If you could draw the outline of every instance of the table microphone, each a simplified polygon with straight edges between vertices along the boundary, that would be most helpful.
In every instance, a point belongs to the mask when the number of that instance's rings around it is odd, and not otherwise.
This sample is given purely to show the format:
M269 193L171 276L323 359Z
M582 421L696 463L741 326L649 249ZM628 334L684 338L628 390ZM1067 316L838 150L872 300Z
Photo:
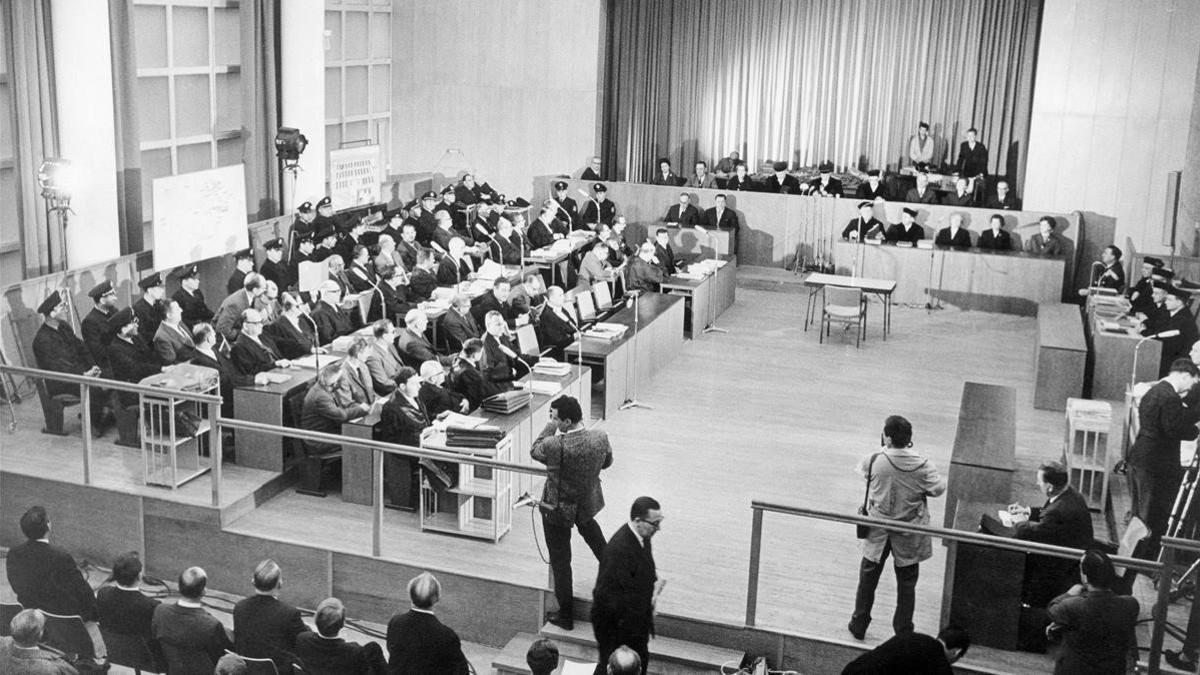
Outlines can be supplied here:
M1180 335L1180 330L1176 329L1171 329L1141 338L1135 345L1133 352L1133 364L1131 372L1130 383L1131 386L1135 384L1138 370L1138 361L1142 345L1150 340L1174 337Z
M602 216L599 201L594 198L587 192L581 188L577 188L577 192L596 205L597 217L596 225L600 223Z

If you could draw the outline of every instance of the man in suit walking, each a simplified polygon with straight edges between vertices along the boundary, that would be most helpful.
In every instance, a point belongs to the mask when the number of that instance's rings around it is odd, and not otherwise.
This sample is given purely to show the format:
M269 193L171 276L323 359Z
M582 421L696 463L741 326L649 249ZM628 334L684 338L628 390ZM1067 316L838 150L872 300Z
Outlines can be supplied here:
M454 631L440 622L434 614L433 607L440 599L440 584L434 576L426 572L412 579L407 586L412 606L408 612L398 613L392 617L388 624L386 640L389 654L388 668L390 675L464 675L469 672L470 666L462 651L460 639Z
M571 565L571 531L576 528L599 561L605 549L605 539L595 516L605 507L600 481L600 471L612 465L612 451L606 433L600 429L590 430L583 425L583 414L579 401L570 396L561 396L550 403L549 421L533 444L530 455L533 459L546 465L548 476L542 494L541 514L554 582L554 587L558 610L549 614L547 620L567 630L573 630L573 579Z
M650 540L661 529L664 516L659 503L653 497L641 496L633 502L630 512L630 521L617 530L606 546L601 556L599 570L593 593L591 619L599 653L596 675L604 675L609 656L622 644L632 649L640 656L643 675L648 671L648 640L653 631L655 603L666 581L657 576Z
M1009 506L1009 512L1016 516L1025 516L1027 520L1016 525L1014 536L1018 539L1086 550L1091 547L1093 539L1092 521L1085 498L1069 486L1067 468L1058 462L1046 462L1039 467L1037 475L1038 490L1047 496L1043 507L1030 507L1014 504ZM1043 608L1056 596L1068 589L1078 577L1078 566L1075 561L1031 555L1027 557L1022 601L1033 607Z
M291 673L297 636L307 630L298 609L278 599L282 583L282 573L279 565L270 558L257 564L252 578L255 594L243 599L236 604L233 611L234 635L237 654L253 658L270 658L275 664L280 673Z

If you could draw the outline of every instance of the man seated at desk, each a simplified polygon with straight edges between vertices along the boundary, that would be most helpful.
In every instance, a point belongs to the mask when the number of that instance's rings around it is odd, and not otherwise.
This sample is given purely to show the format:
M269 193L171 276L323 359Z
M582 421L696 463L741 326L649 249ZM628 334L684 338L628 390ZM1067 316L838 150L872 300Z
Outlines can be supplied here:
M679 225L683 227L692 226L700 222L700 215L696 207L690 204L690 196L686 193L679 194L679 203L670 207L663 220L669 224Z
M306 306L295 294L285 292L280 295L282 314L265 330L277 347L280 358L295 359L317 352L317 338L314 323L306 314Z
M1018 539L1084 550L1091 548L1093 540L1092 520L1085 498L1068 485L1067 467L1058 462L1047 462L1040 466L1037 473L1037 488L1047 497L1043 507L1031 507L1013 503L1007 510L1017 519L1025 519L1015 525L1013 536ZM1043 608L1054 598L1068 589L1078 580L1077 571L1078 565L1074 560L1031 555L1027 558L1022 597L1022 601L1032 607Z
M421 302L429 300L439 284L434 270L437 264L437 254L429 249L421 248L417 254L416 265L409 278L408 297L411 302Z
M997 210L1020 210L1020 202L1011 192L1008 181L1001 179L996 184L996 190L995 194L989 197L985 205L986 208Z
M808 183L808 193L814 196L833 197L839 197L843 196L843 187L840 180L832 175L834 168L833 162L826 160L819 165L819 176Z
M499 386L492 383L485 378L478 367L483 357L484 346L482 339L472 338L465 341L451 368L449 381L451 389L464 397L468 404L468 410L474 410L480 407L483 400L497 393L507 390L509 386Z
M1152 298L1153 286L1153 278L1158 271L1164 267L1164 262L1158 258L1147 256L1142 260L1142 277L1134 284L1130 286L1126 294L1131 304L1130 314L1135 314L1140 312L1144 314L1155 306Z
M655 232L654 255L654 265L661 269L665 276L671 276L682 267L676 260L674 252L670 245L669 232L666 228L660 228Z
M1039 219L1039 232L1031 237L1026 249L1030 253L1047 257L1059 257L1065 253L1065 246L1062 237L1055 231L1056 225L1054 219L1048 216L1044 216Z
M216 369L219 374L219 392L222 399L222 417L233 417L233 390L235 386L266 385L269 379L265 372L247 375L237 368L233 363L217 346L219 336L210 323L198 323L192 331L193 340L196 346L191 355L190 364Z
M404 362L411 367L418 366L428 360L437 360L445 364L450 362L450 358L446 356L440 356L436 354L433 346L425 334L428 327L428 317L423 309L412 309L405 315L405 327L396 341L396 348Z
M464 281L473 280L475 273L475 266L471 256L467 252L467 245L461 237L453 236L447 243L447 253L440 261L437 272L437 279L439 286L457 286Z
M325 280L321 285L319 290L314 294L315 305L311 313L311 318L316 325L319 345L327 345L337 338L352 333L354 329L354 322L350 314L340 306L341 298L341 290L337 283L331 280Z
M950 225L938 231L934 243L938 246L944 248L966 249L971 247L971 240L969 231L963 225L963 218L961 213L953 213L950 217Z
M494 311L499 312L504 318L507 324L511 328L528 323L530 310L528 305L524 299L518 296L513 296L510 280L502 276L496 278L493 283L493 288L473 302L471 312L477 325L484 326L487 313Z
M395 345L396 331L394 324L389 320L380 319L372 324L373 343L365 358L365 362L372 380L372 384L376 393L381 396L389 395L395 388L394 378L403 364L400 354Z
M450 350L458 350L467 339L480 337L482 333L477 320L472 314L472 299L465 293L457 293L454 298L450 307L439 320L439 333L441 342Z
M1099 262L1102 268L1098 276L1094 277L1093 284L1097 287L1110 290L1118 294L1124 293L1126 280L1124 269L1121 260L1123 254L1120 248L1114 245L1108 245L1101 251L1101 258ZM1080 289L1080 296L1089 294L1089 289Z
M757 187L749 175L747 165L743 162L738 162L734 167L734 172L728 179L726 183L725 189L731 191L757 191Z
M405 366L396 374L395 389L389 401L383 405L380 412L379 439L386 442L419 447L425 431L431 424L431 418L420 398L421 378L413 368ZM384 504L388 507L412 510L416 508L418 496L416 463L409 458L387 452L384 458Z
M423 363L420 369L421 384L418 394L418 401L424 405L428 416L432 419L438 418L443 413L449 411L461 413L466 413L470 410L469 403L463 395L446 387L446 370L440 362L431 360Z
M645 241L641 246L637 255L630 262L628 278L626 283L628 291L641 291L658 292L661 284L667 276L662 268L655 264L655 245Z
M883 183L879 169L872 169L867 172L867 180L859 185L856 195L859 199L870 200L891 200L891 193Z
M989 220L989 228L980 234L978 242L978 248L982 250L1005 251L1011 251L1013 247L1011 235L1003 229L1004 225L1004 220L1002 216L998 214L993 214Z
M786 161L777 161L772 164L773 174L767 178L765 185L764 191L773 193L792 194L802 194L803 191L799 179L787 172L788 164Z
M508 334L508 327L502 314L497 311L489 311L485 318L485 326L483 366L483 374L488 381L495 385L507 385L515 380L529 370L528 359L537 360L534 356L521 356L518 348ZM521 364L519 369L517 363Z
M242 329L231 350L230 357L237 369L245 375L250 376L269 371L277 367L287 367L291 365L290 361L281 357L279 350L271 339L263 334L263 317L256 309L248 309L243 311Z
M946 195L943 200L943 204L949 206L971 206L974 201L974 195L970 190L968 180L962 177L955 179L955 192Z
M922 226L916 223L915 219L918 213L915 209L905 207L901 213L901 223L889 225L884 239L889 243L901 246L915 247L919 241L924 240L924 230Z
M686 186L692 188L713 189L717 187L716 176L708 172L707 162L701 160L695 163L695 171L686 184Z
M874 217L873 201L862 201L858 203L859 216L849 222L842 232L843 240L855 242L863 242L869 237L881 237L884 232L883 223Z
M1188 358L1191 347L1199 337L1194 316L1185 304L1186 293L1173 288L1166 290L1163 305L1165 312L1146 322L1141 332L1144 337L1172 330L1179 331L1176 335L1162 338L1159 377L1165 377L1175 359Z
M912 203L917 203L934 204L938 203L938 196L935 190L929 186L929 180L927 171L918 171L916 175L916 186L908 190L905 197L905 201Z
M579 329L573 313L567 309L564 303L565 295L563 289L557 286L551 286L547 292L547 307L540 315L537 326L540 343L545 347L550 348L553 357L560 360L564 359L564 349L579 338Z
M368 405L351 402L341 390L342 368L337 363L322 368L315 383L306 392L302 407L301 426L303 430L340 434L343 423L365 415L369 410ZM322 441L304 440L305 457L301 465L301 478L297 493L325 497L322 488L322 466L324 457L341 450L339 445Z
M589 292L592 285L598 282L609 282L613 277L613 272L609 264L609 247L606 241L599 237L590 244L586 253L581 260L578 272L578 288Z

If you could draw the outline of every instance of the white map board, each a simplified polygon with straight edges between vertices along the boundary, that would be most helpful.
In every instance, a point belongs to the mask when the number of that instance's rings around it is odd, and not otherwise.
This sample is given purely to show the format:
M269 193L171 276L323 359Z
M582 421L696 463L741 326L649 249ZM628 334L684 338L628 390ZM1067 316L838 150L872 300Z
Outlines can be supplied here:
M161 270L227 254L248 246L248 226L243 164L155 179L153 183L153 249L154 269Z

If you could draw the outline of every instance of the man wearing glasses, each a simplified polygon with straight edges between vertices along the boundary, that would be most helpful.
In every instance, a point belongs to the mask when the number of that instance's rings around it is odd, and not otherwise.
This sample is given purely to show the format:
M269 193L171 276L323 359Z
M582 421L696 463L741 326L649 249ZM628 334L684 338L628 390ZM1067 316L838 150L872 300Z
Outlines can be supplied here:
M659 503L653 497L643 496L634 500L630 513L630 520L615 533L604 549L594 590L591 618L600 656L596 674L602 674L611 654L622 645L632 648L640 656L643 675L647 672L649 636L652 632L656 601L666 581L657 576L650 540L661 529L664 517Z

